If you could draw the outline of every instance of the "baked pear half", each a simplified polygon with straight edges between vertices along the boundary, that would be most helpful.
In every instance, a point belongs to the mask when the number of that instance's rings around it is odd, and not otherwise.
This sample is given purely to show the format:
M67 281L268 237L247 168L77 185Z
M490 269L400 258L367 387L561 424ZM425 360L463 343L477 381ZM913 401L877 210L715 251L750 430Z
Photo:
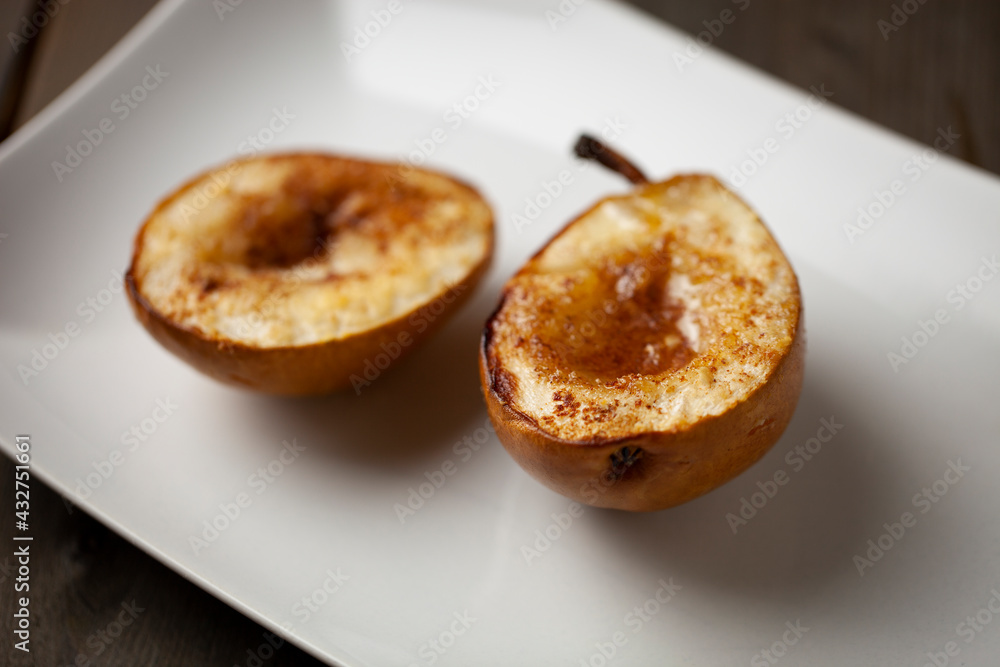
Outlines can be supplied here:
M723 484L753 464L777 441L792 416L802 386L805 348L800 293L796 275L774 238L752 209L710 175L683 175L651 184L635 166L586 135L575 148L580 156L595 159L631 178L636 188L626 195L605 198L570 223L506 283L497 309L486 324L480 346L480 375L488 410L499 438L514 459L532 476L560 494L589 505L637 511L659 510L686 502Z
M359 391L433 332L469 296L491 260L494 244L492 210L474 188L446 175L401 164L371 162L319 153L274 154L237 161L196 177L161 202L143 224L135 240L133 258L126 277L127 291L136 317L159 343L195 368L222 382L275 394L296 395L321 394L353 385Z

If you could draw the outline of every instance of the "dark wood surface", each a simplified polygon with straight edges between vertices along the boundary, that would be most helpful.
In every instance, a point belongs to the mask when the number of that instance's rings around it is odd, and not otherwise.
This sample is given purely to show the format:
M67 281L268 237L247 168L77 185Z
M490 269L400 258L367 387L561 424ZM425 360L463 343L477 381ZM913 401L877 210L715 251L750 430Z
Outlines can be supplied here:
M890 18L893 2L865 0L751 0L712 44L800 87L823 84L835 93L835 103L918 141L932 142L939 128L952 126L963 136L951 155L1000 174L1000 4L992 0L928 0L901 27L884 38L877 21ZM288 644L269 657L264 629L169 570L34 480L31 489L32 545L31 611L33 622L30 655L15 650L9 626L14 607L13 581L17 567L7 548L0 556L0 617L5 618L0 636L0 664L49 666L76 665L257 665L252 656L259 652L264 666L321 664ZM152 3L148 0L71 0L43 30L33 50L12 122L22 124L77 78L146 12ZM693 34L701 31L726 8L747 4L748 0L632 0L634 4ZM8 459L0 456L0 543L11 544L15 521L12 510L14 467ZM124 605L135 605L135 619L118 631ZM8 437L11 429L31 426L3 424Z

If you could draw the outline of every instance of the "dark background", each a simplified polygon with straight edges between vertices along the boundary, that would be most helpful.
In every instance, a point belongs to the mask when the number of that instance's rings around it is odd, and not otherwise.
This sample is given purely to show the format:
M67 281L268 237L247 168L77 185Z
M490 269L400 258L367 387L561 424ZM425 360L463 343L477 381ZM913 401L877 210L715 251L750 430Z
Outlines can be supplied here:
M887 0L752 0L712 44L802 89L821 84L836 92L836 104L918 141L931 144L940 128L952 126L962 137L950 154L994 173L1000 173L1000 3L992 0L908 0L920 7L900 29L883 38L877 21L891 17L893 2ZM33 543L31 592L32 636L30 656L14 650L8 622L14 609L12 556L0 556L0 616L0 663L50 667L72 664L81 653L90 665L244 665L264 642L264 629L177 575L33 479L31 501ZM5 38L0 57L0 138L22 124L82 74L154 4L151 0L70 0L27 49L14 56ZM724 9L736 7L731 0L631 0L633 4L690 33L698 33ZM0 456L0 543L12 544L14 464ZM94 634L116 619L123 601L132 601L145 610L97 657L95 647L105 645ZM33 11L31 1L3 0L0 24L4 36L19 25L20 17ZM268 667L321 664L287 644L262 663ZM539 0L539 16L557 1Z

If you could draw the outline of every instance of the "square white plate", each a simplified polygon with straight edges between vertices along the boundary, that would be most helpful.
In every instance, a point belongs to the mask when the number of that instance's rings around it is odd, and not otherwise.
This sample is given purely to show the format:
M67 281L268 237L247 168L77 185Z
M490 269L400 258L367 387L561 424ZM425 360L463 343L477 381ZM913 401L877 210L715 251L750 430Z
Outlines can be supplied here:
M1000 285L993 262L1000 251L1000 183L996 178L900 139L710 51L683 62L690 39L617 5L589 0L558 23L536 2L426 2L364 3L244 1L227 5L178 0L162 3L94 69L0 148L0 419L3 449L12 454L14 433L32 434L35 474L186 577L324 660L341 665L603 665L611 653L618 664L772 664L923 664L938 652L964 664L983 664L1000 653L1000 453ZM619 177L574 162L569 149L580 130L604 131L653 176L705 170L732 181L769 224L799 273L804 293L809 348L804 392L787 433L764 460L725 487L680 508L644 516L592 509L570 518L568 502L526 477L487 431L474 360L478 334L504 279L570 217L606 194L627 189ZM132 318L115 276L127 266L133 234L153 203L192 174L251 150L250 136L266 150L313 148L394 160L422 147L437 127L444 133L427 163L475 182L496 207L498 259L475 299L430 344L361 393L306 400L282 400L231 390L204 378L157 346ZM398 508L422 490L428 499L402 522ZM573 181L551 199L541 195L567 169ZM857 223L859 207L873 213L852 243L845 225ZM533 213L525 199L540 205L532 224L517 229L513 215ZM347 59L342 42L364 46ZM280 455L287 440L305 451ZM681 586L671 598L660 582Z

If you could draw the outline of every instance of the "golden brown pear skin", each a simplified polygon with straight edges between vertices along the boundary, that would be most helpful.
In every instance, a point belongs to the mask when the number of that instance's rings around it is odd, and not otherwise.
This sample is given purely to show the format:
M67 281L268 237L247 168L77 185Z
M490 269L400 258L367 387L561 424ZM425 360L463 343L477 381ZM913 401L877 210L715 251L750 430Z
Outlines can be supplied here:
M571 222L506 283L497 308L485 325L480 347L480 378L488 411L502 445L525 471L555 492L587 505L634 511L653 511L679 505L717 488L754 464L778 441L794 412L803 383L805 343L799 286L791 266L762 222L743 202L710 175L681 175L662 183L650 183L629 164L628 177L638 186L633 196L649 200L636 204L627 195L603 200ZM592 240L604 227L643 228L628 217L633 214L661 233L638 233L640 241L626 240L618 250L615 234ZM610 297L616 308L594 309L586 296L594 291ZM614 166L625 159L596 143L602 162ZM736 250L734 239L746 239L752 248ZM577 150L593 151L596 145L582 141ZM592 312L612 312L595 319ZM587 322L601 322L587 331ZM723 219L731 212L737 222ZM586 257L574 262L576 251Z

